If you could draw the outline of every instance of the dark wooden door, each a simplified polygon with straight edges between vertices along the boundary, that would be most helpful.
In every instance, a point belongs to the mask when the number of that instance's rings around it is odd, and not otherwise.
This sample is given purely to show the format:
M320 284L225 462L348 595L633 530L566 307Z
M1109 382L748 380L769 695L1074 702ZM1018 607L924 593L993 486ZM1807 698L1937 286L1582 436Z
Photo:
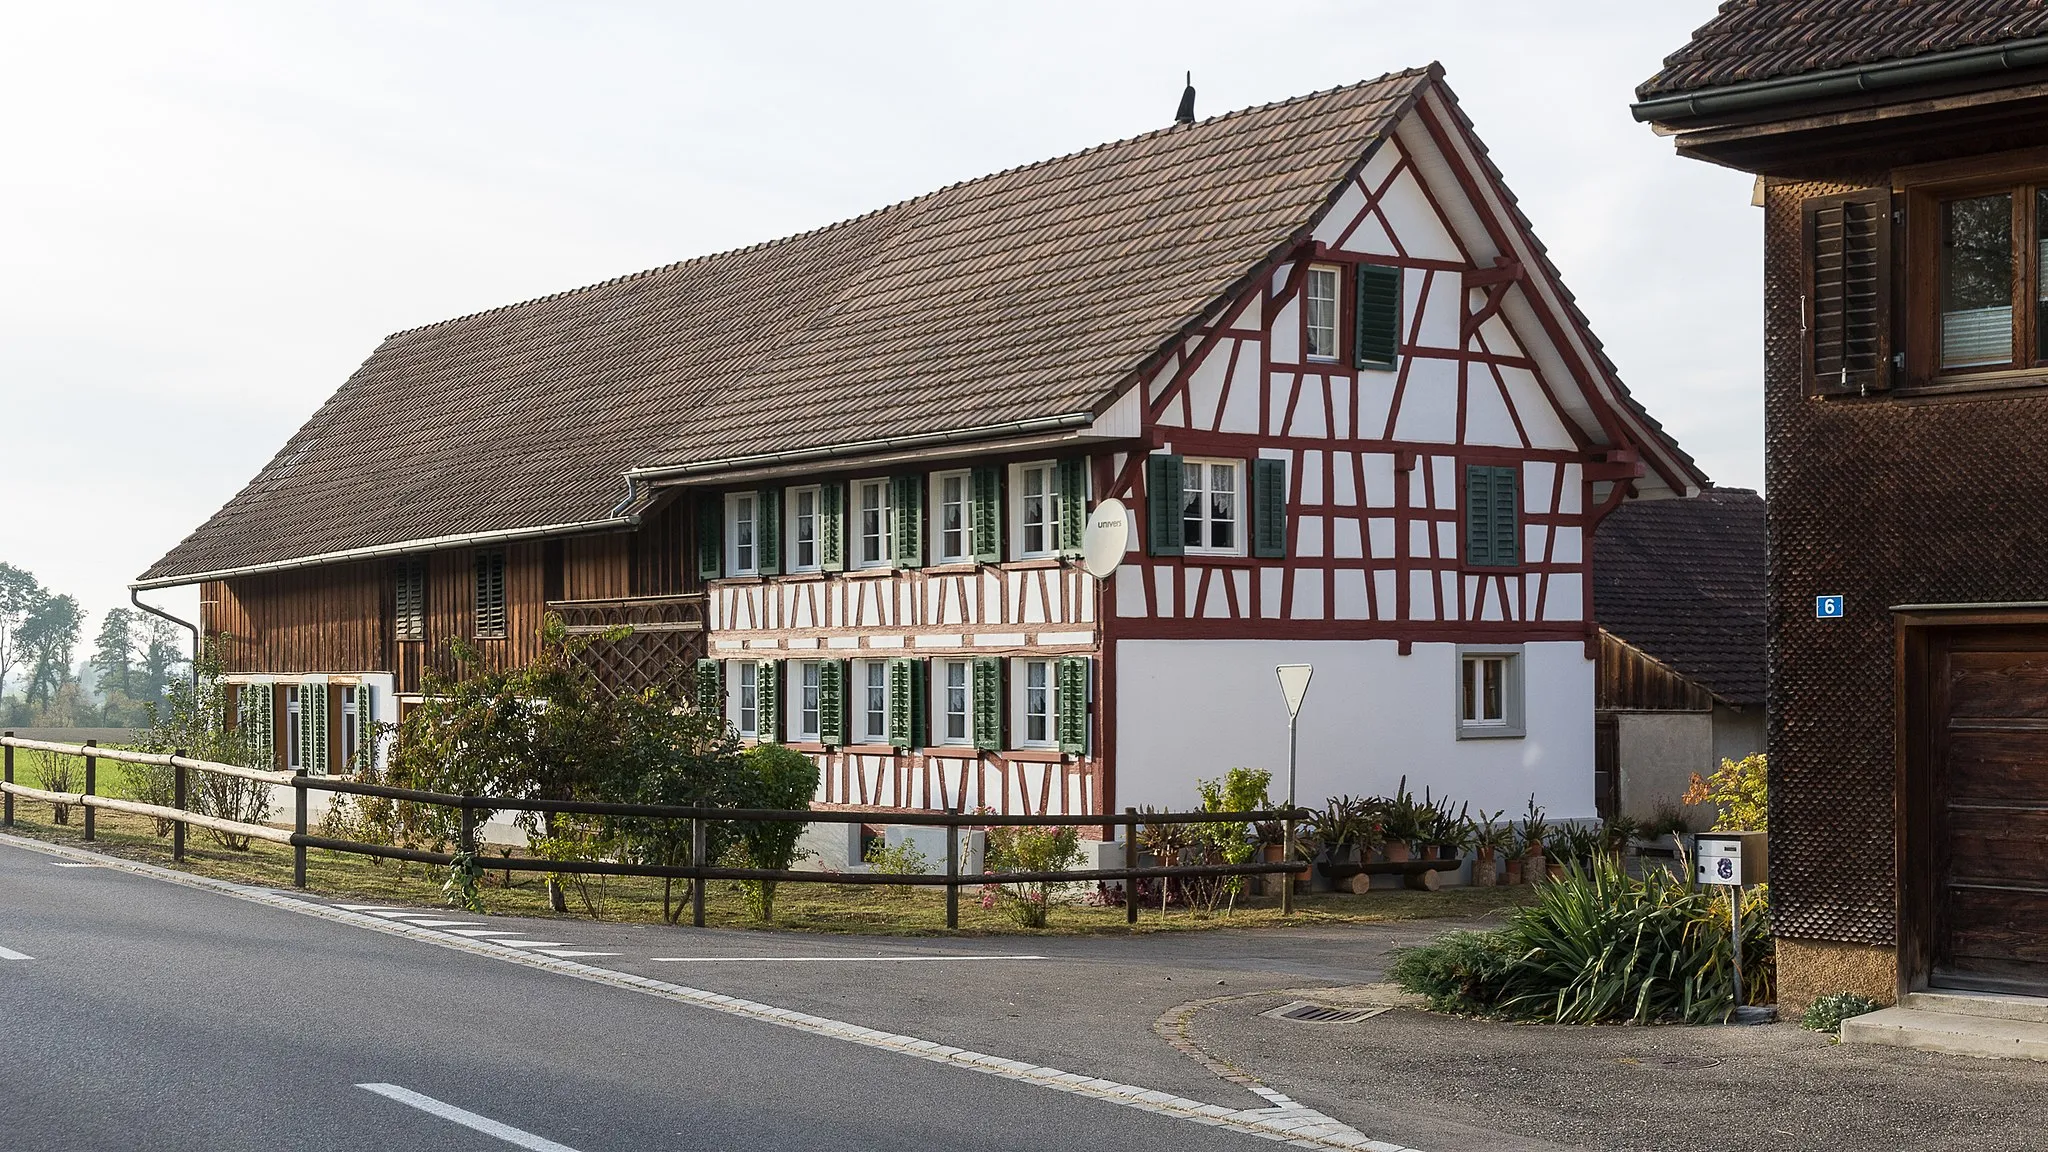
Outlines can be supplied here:
M1934 855L1938 873L1933 912L1931 985L2048 996L2048 627L1976 627L1951 629L1936 639L1930 654L1934 765Z

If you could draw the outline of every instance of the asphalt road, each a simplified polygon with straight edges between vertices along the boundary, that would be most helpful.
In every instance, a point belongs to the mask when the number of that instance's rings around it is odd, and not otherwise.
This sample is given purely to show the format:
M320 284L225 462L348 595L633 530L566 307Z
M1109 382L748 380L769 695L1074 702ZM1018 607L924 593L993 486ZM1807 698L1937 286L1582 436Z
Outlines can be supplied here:
M1104 1146L1138 1150L1273 1148L1269 1139L708 1008L477 953L471 941L452 947L306 915L108 867L64 867L49 855L0 844L0 957L0 989L0 1147L12 1152L121 1149L346 1149L619 1152L636 1149L1029 1149ZM740 988L748 971L776 974L743 990L754 1000L772 1004L789 964L740 963L738 973L601 947L607 926L550 924L563 951L619 952L578 961L659 970L656 979ZM801 981L840 989L809 1008L844 1008L863 980L917 980L893 971L825 976L817 963ZM1025 1047L1060 1049L1064 1068L1092 1077L1081 1036L1061 1046L1025 1035ZM980 967L991 988L1034 962L987 960ZM1224 1097L1227 1084L1194 1082L1226 1110L1265 1103ZM974 1035L978 1052L1012 1056L986 1028ZM1040 989L1020 986L1019 1005Z

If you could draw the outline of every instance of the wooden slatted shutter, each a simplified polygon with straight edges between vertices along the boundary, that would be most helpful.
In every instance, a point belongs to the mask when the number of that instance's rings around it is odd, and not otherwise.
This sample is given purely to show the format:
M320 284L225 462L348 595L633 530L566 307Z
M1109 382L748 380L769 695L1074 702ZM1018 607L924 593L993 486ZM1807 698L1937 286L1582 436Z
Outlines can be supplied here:
M1518 468L1511 466L1466 465L1464 533L1467 566L1514 566L1520 564L1520 512L1518 490Z
M478 638L501 639L506 636L507 630L505 553L494 549L477 552L474 559L475 585L473 608L474 635Z
M265 769L274 768L276 762L274 716L274 686L268 683L243 685L237 694L238 708L238 726L242 732L247 766Z
M1467 465L1465 471L1465 494L1466 500L1464 532L1465 558L1468 565L1492 565L1491 537L1487 528L1491 521L1491 502L1492 486L1489 468L1479 465Z
M424 640L425 622L425 560L420 557L406 557L397 561L394 567L394 638L403 641Z
M970 478L971 504L971 523L973 558L978 563L992 564L1001 562L1003 554L1003 496L1002 471L992 468L981 468L972 470Z
M820 568L824 571L843 571L845 567L845 505L846 489L843 482L826 482L820 486L818 515L817 544Z
M1848 194L1813 198L1802 203L1805 263L1803 376L1809 393L1820 395L1858 395L1892 385L1892 195L1887 189L1872 189Z
M1287 499L1286 463L1280 460L1260 458L1252 461L1252 484L1253 556L1265 558L1281 558L1287 555L1286 505Z
M781 570L780 557L782 538L780 521L783 505L783 490L779 487L760 490L756 497L755 545L757 573L763 575L779 574Z
M894 747L906 750L922 748L925 743L925 661L918 658L897 658L889 661L889 743Z
M375 726L375 687L362 683L356 688L357 710L357 747L355 756L347 763L342 766L344 772L353 774L359 765L375 768L378 748L378 741Z
M699 710L715 715L724 716L725 696L721 662L715 659L704 658L696 661L694 681L694 700Z
M1079 555L1083 549L1087 517L1087 479L1088 459L1083 457L1062 459L1057 462L1057 480L1060 499L1058 533L1058 547L1062 555Z
M757 739L762 742L780 742L782 738L781 679L783 665L781 661L760 661L757 665L757 716L756 727Z
M1148 552L1156 556L1176 556L1184 554L1183 516L1184 500L1182 458L1176 455L1155 454L1146 457L1146 495Z
M717 579L723 575L724 551L723 545L724 505L722 498L717 493L703 493L697 498L695 524L699 578L705 580Z
M1085 657L1062 657L1057 661L1056 728L1061 753L1080 755L1087 751L1089 728L1089 714L1090 660Z
M1362 264L1355 267L1354 333L1354 366L1363 369L1392 370L1398 365L1402 305L1402 269L1383 265Z
M303 764L309 775L326 775L330 772L328 686L322 682L301 684L302 716Z
M848 676L848 662L843 660L821 660L819 664L819 708L820 742L828 746L838 746L847 743L846 683Z
M979 657L973 661L973 743L978 750L1001 751L1005 745L1003 729L1003 659L994 657Z
M924 479L922 473L898 474L891 478L892 548L894 566L906 568L921 567L923 563Z

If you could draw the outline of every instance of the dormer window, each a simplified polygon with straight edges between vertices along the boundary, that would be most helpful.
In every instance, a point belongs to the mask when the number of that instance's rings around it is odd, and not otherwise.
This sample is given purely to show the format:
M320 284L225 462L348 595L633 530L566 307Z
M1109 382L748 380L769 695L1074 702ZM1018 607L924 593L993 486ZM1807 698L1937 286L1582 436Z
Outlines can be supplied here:
M1306 308L1305 350L1308 359L1334 361L1339 357L1339 306L1341 275L1339 268L1326 266L1312 266L1307 273L1305 294Z

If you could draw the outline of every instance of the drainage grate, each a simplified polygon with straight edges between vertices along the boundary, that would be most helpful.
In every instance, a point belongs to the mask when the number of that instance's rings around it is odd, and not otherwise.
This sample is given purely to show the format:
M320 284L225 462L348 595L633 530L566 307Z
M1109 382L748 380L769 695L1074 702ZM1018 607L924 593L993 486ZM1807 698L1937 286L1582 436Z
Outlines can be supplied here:
M1340 1008L1303 1001L1294 1001L1259 1014L1273 1018L1301 1022L1343 1024L1355 1023L1370 1019L1388 1010L1384 1007L1352 1008Z

